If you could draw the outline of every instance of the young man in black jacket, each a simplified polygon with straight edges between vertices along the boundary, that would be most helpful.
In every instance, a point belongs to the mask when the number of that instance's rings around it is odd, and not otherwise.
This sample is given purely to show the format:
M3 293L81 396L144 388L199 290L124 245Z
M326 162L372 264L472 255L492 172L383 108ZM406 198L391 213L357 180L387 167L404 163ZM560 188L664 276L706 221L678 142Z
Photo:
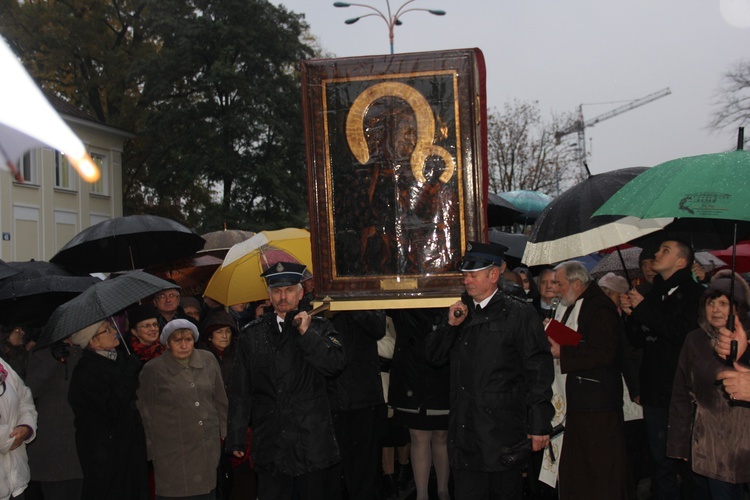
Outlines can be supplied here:
M681 349L687 334L698 327L698 304L704 288L693 280L691 269L693 261L693 249L683 241L674 239L662 242L655 256L652 268L657 274L650 289L645 296L634 289L621 296L621 306L624 312L640 323L640 333L645 348L640 373L641 390L640 401L642 406L647 429L652 460L652 480L656 485L660 498L680 498L677 476L679 469L689 476L690 471L676 460L666 457L666 440L669 408L674 378Z

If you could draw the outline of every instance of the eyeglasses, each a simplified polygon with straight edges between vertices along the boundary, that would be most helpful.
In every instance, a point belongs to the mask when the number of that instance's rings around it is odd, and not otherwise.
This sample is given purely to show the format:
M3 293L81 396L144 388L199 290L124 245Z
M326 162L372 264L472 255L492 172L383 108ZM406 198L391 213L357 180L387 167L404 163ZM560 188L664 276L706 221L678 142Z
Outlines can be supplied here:
M170 293L161 293L155 296L157 300L173 299L177 299L181 298L179 293L172 292Z
M106 333L112 333L116 334L117 332L113 325L112 325L108 323L104 325L103 324L101 328L105 328L104 329L103 331L99 331L95 334L93 338L95 338Z
M145 330L152 329L158 329L160 325L156 321L151 323L145 324L140 324L136 325L136 328Z

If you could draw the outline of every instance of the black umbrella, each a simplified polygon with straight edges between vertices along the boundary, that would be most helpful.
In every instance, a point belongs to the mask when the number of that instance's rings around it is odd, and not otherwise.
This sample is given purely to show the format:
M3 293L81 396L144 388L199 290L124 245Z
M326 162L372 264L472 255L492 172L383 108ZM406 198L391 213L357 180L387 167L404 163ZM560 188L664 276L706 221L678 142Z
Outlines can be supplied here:
M633 167L592 176L564 192L545 208L537 220L526 247L523 262L530 266L555 263L589 254L622 243L658 230L671 222L672 218L642 221L634 217L624 218L620 216L598 217L590 218L594 212L625 184L647 169L643 167Z
M43 347L65 338L82 329L105 319L118 313L144 298L163 290L175 288L174 284L152 275L141 271L132 271L95 284L73 299L58 307L53 313L47 322L38 343L38 347Z
M635 246L657 248L661 242L671 239L679 239L689 244L695 251L723 249L732 246L735 241L734 231L736 225L737 231L737 240L750 239L750 221L737 221L717 219L677 218L661 230L633 240L629 242ZM600 219L600 215L593 218Z
M45 261L30 261L26 262L11 262L6 265L18 273L0 282L0 324L11 325L23 324L31 326L43 326L56 307L70 300L100 280L89 275L85 276L75 276L60 266Z
M527 235L520 233L509 233L501 231L495 228L491 228L489 232L489 241L492 243L503 245L509 249L504 253L508 256L513 257L517 259L521 259L523 255L528 239Z
M489 227L513 225L522 213L522 211L517 208L513 204L497 194L492 193L488 193L488 203L487 210Z
M166 264L176 259L192 255L204 246L205 240L184 225L170 219L151 215L135 215L107 220L86 229L79 233L62 248L50 261L71 269L88 272L111 272L146 268L144 267Z
M0 280L10 277L21 272L11 267L4 261L0 260Z

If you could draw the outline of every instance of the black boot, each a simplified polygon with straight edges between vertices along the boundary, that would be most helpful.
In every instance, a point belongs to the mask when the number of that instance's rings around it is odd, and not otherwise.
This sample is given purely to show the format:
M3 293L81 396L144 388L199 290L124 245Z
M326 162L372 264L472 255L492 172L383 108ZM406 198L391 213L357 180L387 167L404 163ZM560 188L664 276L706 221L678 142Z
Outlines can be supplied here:
M395 474L382 474L381 494L381 498L384 499L392 498L398 496L398 489Z
M411 463L403 464L396 462L395 467L396 465L396 479L399 490L403 490L406 489L413 477L413 473Z

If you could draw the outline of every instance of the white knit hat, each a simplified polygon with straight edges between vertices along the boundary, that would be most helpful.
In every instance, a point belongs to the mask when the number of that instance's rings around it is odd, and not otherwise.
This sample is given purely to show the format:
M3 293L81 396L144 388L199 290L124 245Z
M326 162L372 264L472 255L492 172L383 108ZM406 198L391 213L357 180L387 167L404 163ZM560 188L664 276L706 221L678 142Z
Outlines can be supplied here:
M105 321L101 321L96 323L82 329L75 333L71 337L71 341L73 344L85 349L88 345L90 341L96 334L99 328Z

